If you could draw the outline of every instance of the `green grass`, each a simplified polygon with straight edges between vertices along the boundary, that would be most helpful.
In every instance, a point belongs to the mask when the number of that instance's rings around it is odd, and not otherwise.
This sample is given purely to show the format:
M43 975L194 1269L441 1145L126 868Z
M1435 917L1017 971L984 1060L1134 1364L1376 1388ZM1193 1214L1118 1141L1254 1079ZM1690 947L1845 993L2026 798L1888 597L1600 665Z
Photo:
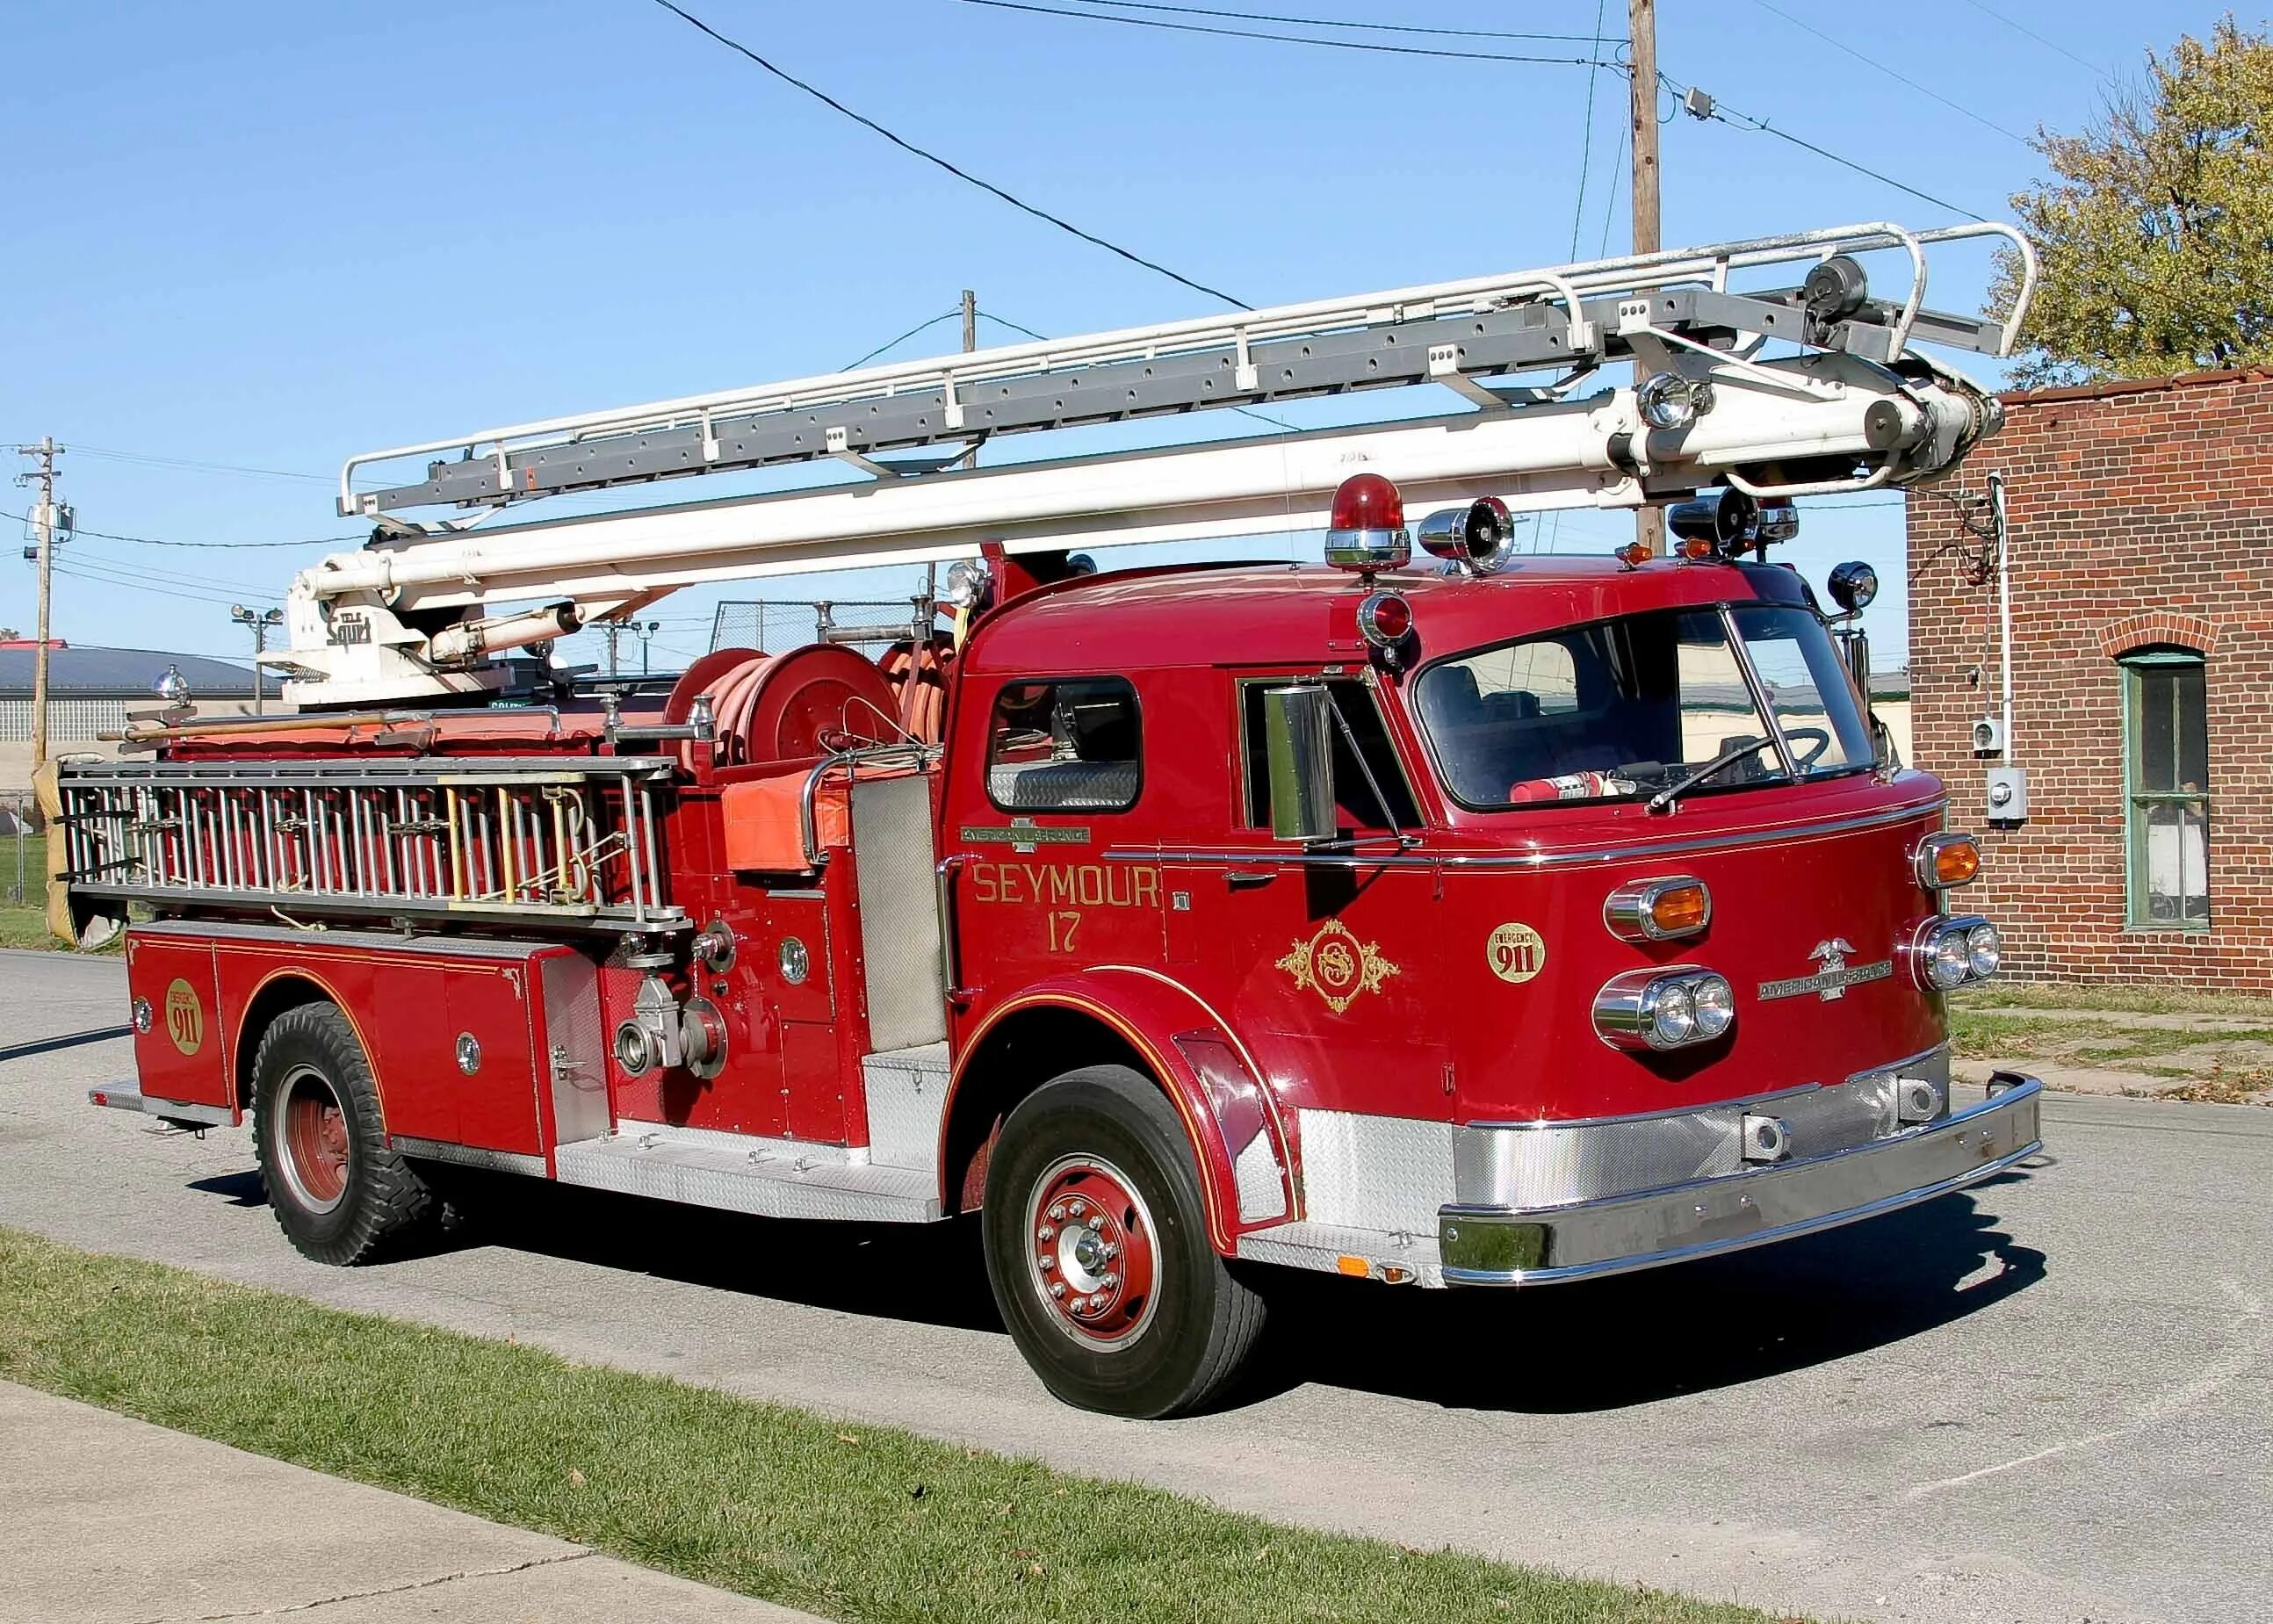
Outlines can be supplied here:
M1997 981L1948 996L1952 1010L2031 1009L2119 1012L2223 1014L2261 1019L2273 1025L2273 998L2188 991L2154 985L2077 985Z
M49 932L43 917L47 886L44 836L0 835L0 948L49 948L61 946ZM22 863L20 894L18 864Z
M2196 1049L2226 1050L2235 1045L2273 1045L2273 1026L2235 1029L2169 1028L2127 1026L2115 1019L2097 1020L2031 1015L2011 1016L1961 1009L1952 1011L1951 1027L1956 1054L1964 1058L2037 1058L2093 1064L2134 1060Z
M657 1378L574 1365L538 1350L331 1309L143 1262L94 1255L0 1228L0 1376L259 1453L572 1540L655 1568L846 1620L971 1624L1111 1619L1231 1621L1517 1620L1569 1624L1734 1624L1767 1616L1746 1609L1528 1570L1459 1553L1294 1530L1143 1486L1093 1480L888 1429L844 1423Z

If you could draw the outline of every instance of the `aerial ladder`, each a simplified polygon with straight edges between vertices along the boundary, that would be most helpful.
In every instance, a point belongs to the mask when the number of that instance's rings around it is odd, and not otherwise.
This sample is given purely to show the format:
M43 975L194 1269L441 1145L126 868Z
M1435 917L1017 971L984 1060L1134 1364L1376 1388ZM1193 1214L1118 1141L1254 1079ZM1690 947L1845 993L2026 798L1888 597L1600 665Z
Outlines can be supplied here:
M1902 486L1947 471L1999 422L1992 395L1922 353L1923 344L2009 355L2036 286L2034 250L2014 227L1987 222L1922 232L1879 222L1449 282L908 362L475 432L355 455L341 470L339 512L373 523L370 544L303 570L288 594L289 647L266 656L302 709L478 700L507 685L506 655L704 583L843 567L914 565L972 557L987 543L1017 553L1275 534L1323 527L1337 485L1366 468L1387 473L1413 502L1457 502L1492 494L1515 511L1637 508L1725 485L1767 504ZM1452 413L1042 460L971 464L978 446L1001 437L1432 384L1463 397ZM704 501L512 522L514 509L546 497L830 460L855 470L852 481ZM2012 307L2000 315L1957 315L1926 307L1929 251L1982 238L2004 246L2018 271ZM1863 257L1895 263L1899 293L1873 294ZM1588 388L1616 363L1632 364L1632 384Z

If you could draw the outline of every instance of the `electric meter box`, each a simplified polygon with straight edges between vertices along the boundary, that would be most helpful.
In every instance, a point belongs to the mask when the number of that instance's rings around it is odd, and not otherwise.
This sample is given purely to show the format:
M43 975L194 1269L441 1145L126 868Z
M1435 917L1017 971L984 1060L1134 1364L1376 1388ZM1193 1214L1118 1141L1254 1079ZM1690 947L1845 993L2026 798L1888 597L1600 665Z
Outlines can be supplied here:
M2025 768L2007 766L1988 769L1986 779L1986 816L1992 823L2007 823L2025 821L2029 816L2027 775Z

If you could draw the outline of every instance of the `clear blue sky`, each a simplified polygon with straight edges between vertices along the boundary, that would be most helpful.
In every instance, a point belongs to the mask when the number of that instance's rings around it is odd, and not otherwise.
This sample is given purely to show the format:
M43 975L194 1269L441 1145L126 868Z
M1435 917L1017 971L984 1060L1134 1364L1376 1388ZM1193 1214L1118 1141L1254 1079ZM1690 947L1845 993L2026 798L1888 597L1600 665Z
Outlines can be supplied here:
M11 187L0 276L0 437L65 440L64 491L86 530L201 541L344 537L326 485L348 453L504 422L834 369L978 289L983 308L1054 335L1213 311L1213 302L1043 226L910 157L734 56L649 0L414 0L359 6L215 1L16 8L0 119ZM688 9L908 137L1099 233L1257 304L1555 262L1572 257L1590 74L1571 66L1436 60L1186 34L932 0L816 6L686 0ZM1789 0L1662 4L1661 67L1733 106L1986 215L2038 171L2036 154L2002 132L2077 126L2149 49L2212 25L2216 6L2037 0L1969 0L1830 11ZM86 538L65 559L55 626L69 640L239 656L247 645L218 598L278 602L290 571L331 549L198 553ZM1871 217L1940 225L1954 217L1767 136L1677 116L1664 129L1665 241L1677 244ZM1591 34L1597 0L1195 0L1235 10L1473 28ZM1816 580L1840 556L1870 558L1887 581L1880 663L1903 647L1900 507L1811 510L1796 558ZM1618 150L1625 83L1597 76L1580 257L1627 242ZM666 600L658 665L702 648L712 592ZM0 622L30 629L33 585L9 524ZM1589 46L1347 34L1337 37L1517 53L1592 54ZM1624 522L1598 515L1563 523L1560 545L1615 545ZM94 449L310 475L264 477L124 460ZM1839 49L1842 44L1909 78L1954 109ZM954 347L945 323L904 352ZM1622 36L1624 5L1609 0L1602 27Z

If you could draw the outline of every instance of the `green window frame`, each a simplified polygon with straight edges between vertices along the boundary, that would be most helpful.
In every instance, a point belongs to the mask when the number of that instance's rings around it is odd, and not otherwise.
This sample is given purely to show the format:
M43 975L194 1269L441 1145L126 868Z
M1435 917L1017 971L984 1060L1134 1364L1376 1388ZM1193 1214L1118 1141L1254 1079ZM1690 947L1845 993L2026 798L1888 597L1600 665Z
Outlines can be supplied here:
M2197 651L2172 648L2138 650L2119 660L2123 688L2127 924L2134 930L2208 930L2211 924L2209 876L2211 834L2208 749L2206 662Z

